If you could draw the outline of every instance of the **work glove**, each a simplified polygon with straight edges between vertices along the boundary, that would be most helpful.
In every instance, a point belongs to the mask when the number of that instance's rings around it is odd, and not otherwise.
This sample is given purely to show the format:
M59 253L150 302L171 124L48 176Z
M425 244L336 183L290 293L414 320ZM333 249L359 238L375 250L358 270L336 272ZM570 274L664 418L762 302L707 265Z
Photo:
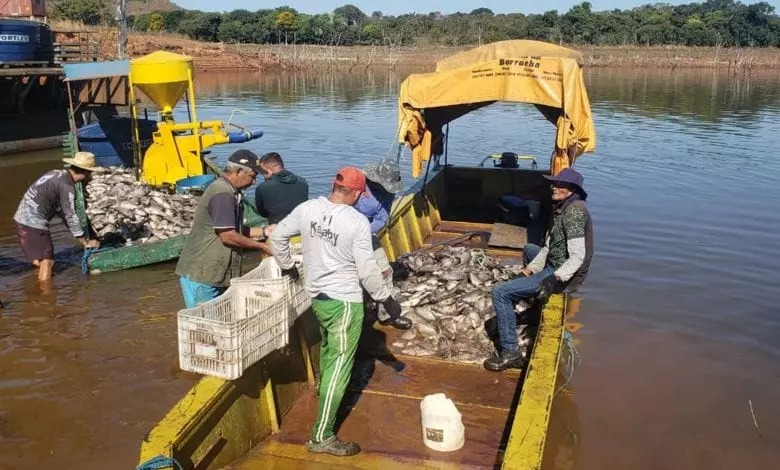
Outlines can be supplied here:
M286 276L288 277L294 282L299 280L300 276L297 266L293 265L291 268L287 269L282 269L281 272L282 276Z
M383 307L384 307L386 312L390 315L391 318L396 318L400 317L402 312L402 308L400 304L391 296L382 302Z
M546 299L554 293L560 282L554 275L549 275L542 280L539 286L537 298L542 299Z

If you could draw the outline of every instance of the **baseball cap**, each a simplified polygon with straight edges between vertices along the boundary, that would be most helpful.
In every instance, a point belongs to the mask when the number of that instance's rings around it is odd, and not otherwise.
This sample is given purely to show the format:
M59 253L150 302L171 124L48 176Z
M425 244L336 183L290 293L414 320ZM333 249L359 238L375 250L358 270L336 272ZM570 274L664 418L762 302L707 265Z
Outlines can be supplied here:
M366 190L366 178L364 173L360 169L353 167L346 167L339 170L334 180L334 184L340 186L350 189L361 191L363 196L367 197Z
M258 157L254 153L249 150L245 149L241 149L234 152L228 159L229 162L245 166L258 174L260 172L259 161Z

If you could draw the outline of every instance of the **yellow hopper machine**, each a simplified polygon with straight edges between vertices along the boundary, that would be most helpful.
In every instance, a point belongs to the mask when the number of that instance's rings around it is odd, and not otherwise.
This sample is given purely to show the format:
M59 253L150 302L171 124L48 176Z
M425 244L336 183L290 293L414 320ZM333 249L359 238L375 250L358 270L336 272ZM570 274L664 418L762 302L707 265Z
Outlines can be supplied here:
M196 111L193 83L194 72L191 57L164 51L157 51L130 62L130 88L133 122L138 120L135 93L136 87L159 107L161 116L152 138L153 142L142 155L136 126L134 126L136 167L140 169L140 177L146 183L153 186L173 186L181 179L205 174L205 163L202 157L205 149L213 145L231 143L241 143L262 137L261 129L247 129L234 125L239 131L227 132L222 120L198 121ZM174 122L173 109L183 96L186 100L189 122Z

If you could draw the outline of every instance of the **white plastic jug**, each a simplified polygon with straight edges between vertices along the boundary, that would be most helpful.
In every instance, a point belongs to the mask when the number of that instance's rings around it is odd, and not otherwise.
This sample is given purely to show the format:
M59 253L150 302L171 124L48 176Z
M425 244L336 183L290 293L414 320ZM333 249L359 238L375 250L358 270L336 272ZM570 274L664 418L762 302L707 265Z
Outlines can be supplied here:
M438 393L424 397L421 403L422 425L422 434L425 445L434 450L445 452L459 450L465 444L465 435L461 415L452 400L446 397L445 393Z

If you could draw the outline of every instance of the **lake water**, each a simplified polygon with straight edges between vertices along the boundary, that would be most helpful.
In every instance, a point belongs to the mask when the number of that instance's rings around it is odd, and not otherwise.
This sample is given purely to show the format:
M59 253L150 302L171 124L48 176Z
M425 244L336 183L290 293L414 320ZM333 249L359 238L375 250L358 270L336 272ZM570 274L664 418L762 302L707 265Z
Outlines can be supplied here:
M740 78L709 70L593 70L586 75L598 134L597 152L581 157L576 166L584 175L596 231L596 255L575 316L569 320L582 360L571 385L556 398L547 450L546 468L717 469L774 467L780 454L780 310L778 306L780 259L780 159L775 141L780 132L780 87L777 74ZM60 256L53 286L43 291L22 260L13 231L12 213L27 186L44 171L60 165L54 151L0 158L0 184L5 190L0 205L0 297L10 305L0 312L0 468L133 468L142 437L198 378L178 370L175 312L182 304L172 264L89 277L81 276L78 253L69 250ZM314 194L324 194L337 167L362 164L395 151L397 89L405 72L295 74L203 73L197 76L198 117L228 120L235 107L237 123L262 127L266 136L247 145L256 152L279 151L290 169L309 179ZM496 104L455 121L450 127L449 162L474 165L488 154L505 151L537 155L545 164L555 130L530 107ZM67 250L73 243L62 227L56 228L56 250ZM216 159L225 159L237 146L212 147Z

